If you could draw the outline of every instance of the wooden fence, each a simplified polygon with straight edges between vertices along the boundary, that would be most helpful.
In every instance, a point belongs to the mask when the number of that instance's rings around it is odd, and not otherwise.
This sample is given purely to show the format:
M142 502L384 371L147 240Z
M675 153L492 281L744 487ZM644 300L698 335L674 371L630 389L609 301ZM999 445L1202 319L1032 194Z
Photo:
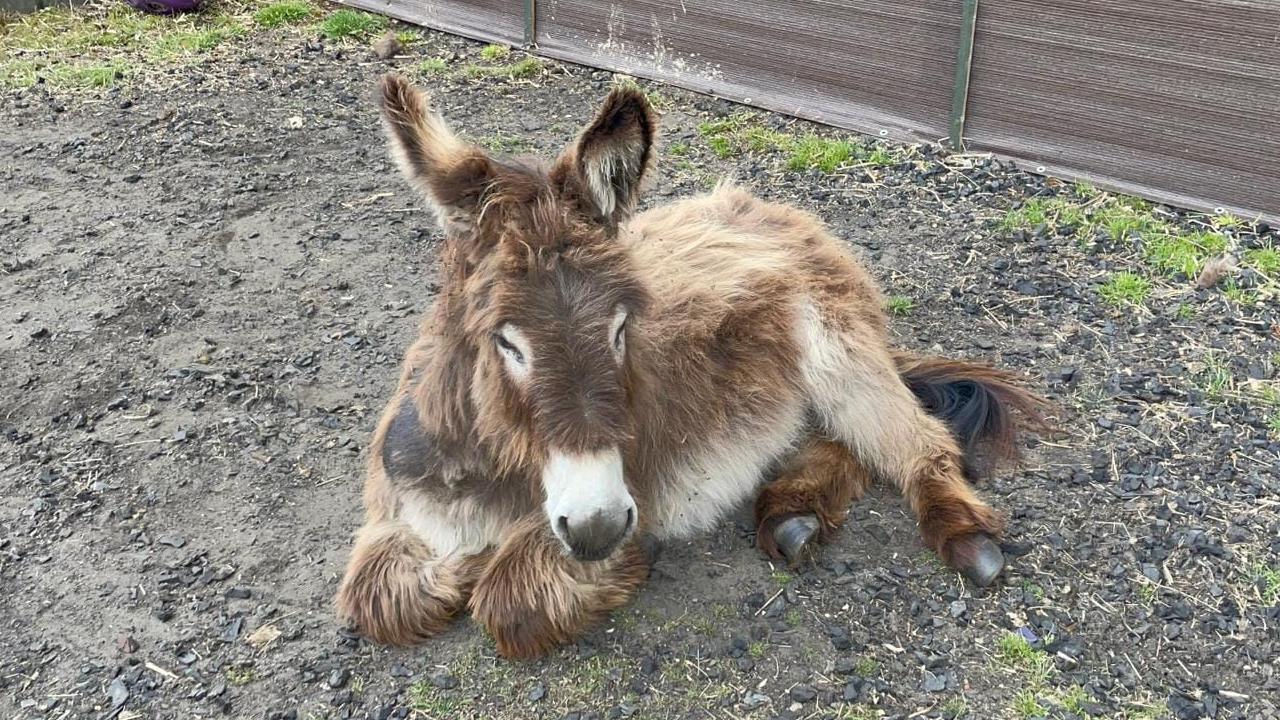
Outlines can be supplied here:
M1018 162L1022 167L1202 210L1223 209L1249 219L1280 221L1280 3L1264 0L954 0L342 0L348 4L475 39L527 47L537 54L648 78L825 123L900 140L943 140L960 130L966 150L991 152Z

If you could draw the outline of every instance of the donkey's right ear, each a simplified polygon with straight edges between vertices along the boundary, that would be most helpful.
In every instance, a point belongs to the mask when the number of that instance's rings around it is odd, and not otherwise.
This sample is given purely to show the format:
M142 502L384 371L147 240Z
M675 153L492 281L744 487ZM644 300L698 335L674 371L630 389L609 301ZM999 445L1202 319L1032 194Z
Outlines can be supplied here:
M440 116L429 107L427 96L405 79L395 74L385 74L380 82L381 113L394 157L405 177L428 199L446 233L457 233L470 228L479 212L484 194L494 176L494 167L489 157L481 150L465 142L455 135Z

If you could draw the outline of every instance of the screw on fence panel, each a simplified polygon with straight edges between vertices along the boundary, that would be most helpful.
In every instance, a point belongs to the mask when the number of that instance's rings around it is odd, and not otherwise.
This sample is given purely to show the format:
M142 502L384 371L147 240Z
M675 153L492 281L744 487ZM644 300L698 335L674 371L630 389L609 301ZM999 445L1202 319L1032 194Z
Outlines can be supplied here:
M963 151L963 136L966 117L968 93L972 60L978 0L965 0L964 4L953 94L953 102L950 120L950 144L953 151Z
M523 0L524 24L524 33L523 40L525 48L530 48L536 46L536 0Z

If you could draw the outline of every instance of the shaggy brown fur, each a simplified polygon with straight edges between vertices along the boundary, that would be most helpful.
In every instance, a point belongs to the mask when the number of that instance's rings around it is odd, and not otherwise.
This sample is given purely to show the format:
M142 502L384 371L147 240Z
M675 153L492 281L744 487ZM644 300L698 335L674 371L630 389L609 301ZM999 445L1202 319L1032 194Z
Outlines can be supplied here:
M956 361L920 358L890 350L880 292L866 272L815 217L791 207L765 203L732 186L631 217L652 160L657 121L639 90L615 89L576 141L553 163L496 159L458 139L411 84L389 75L381 85L383 120L401 170L428 201L445 231L441 292L403 364L399 386L374 435L365 487L366 526L359 534L337 598L339 612L372 639L409 644L438 631L463 604L493 634L502 655L527 658L571 640L635 593L650 565L637 537L682 538L711 529L734 507L756 496L761 548L774 553L771 528L790 515L814 512L827 539L873 475L896 483L915 512L924 542L960 569L972 563L976 540L999 533L1000 521L965 481L980 459L1008 455L1014 448L1015 415L1035 415L1039 405L1004 373ZM576 560L550 507L552 458L618 458L631 502L627 529L599 562ZM761 486L770 467L786 468L775 482Z

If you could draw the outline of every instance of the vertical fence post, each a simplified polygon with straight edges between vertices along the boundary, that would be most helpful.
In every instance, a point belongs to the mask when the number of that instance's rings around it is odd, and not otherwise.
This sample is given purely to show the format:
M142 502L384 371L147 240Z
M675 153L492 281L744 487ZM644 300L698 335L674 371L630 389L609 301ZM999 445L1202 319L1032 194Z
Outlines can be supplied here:
M953 101L950 122L950 143L952 151L958 152L963 151L963 136L966 118L968 92L972 59L978 0L964 0L963 12L953 93Z
M524 29L523 40L525 48L533 48L536 44L536 0L523 0L524 24Z

